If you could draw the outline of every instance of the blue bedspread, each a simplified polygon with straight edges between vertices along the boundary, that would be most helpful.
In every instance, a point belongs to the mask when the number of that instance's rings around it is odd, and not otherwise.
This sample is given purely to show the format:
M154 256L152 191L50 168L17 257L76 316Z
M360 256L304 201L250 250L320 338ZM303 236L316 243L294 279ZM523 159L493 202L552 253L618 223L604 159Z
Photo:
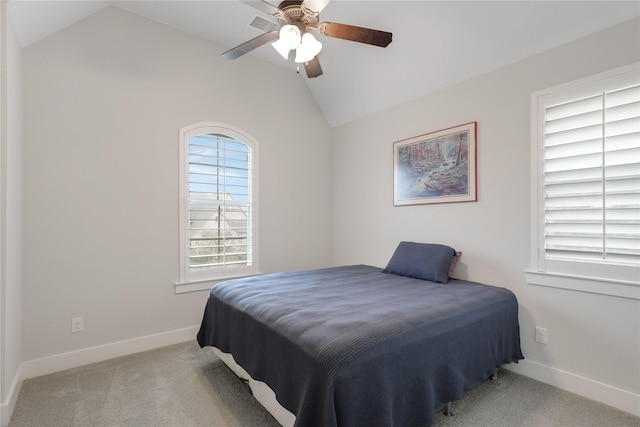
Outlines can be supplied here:
M296 426L358 426L428 426L434 421L436 408L443 403L460 399L463 393L491 375L503 364L523 359L520 347L517 299L508 289L453 279L443 284L384 273L378 268L360 265L299 272L278 273L228 281L215 286L211 290L198 336L200 346L214 346L233 355L236 361L255 379L266 382L275 392L280 404L296 415Z

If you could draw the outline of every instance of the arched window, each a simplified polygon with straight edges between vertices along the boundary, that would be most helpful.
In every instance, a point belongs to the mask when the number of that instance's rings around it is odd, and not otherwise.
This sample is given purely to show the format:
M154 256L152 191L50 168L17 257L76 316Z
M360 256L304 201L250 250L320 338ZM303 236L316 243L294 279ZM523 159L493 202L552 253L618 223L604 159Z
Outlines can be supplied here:
M181 249L180 254L180 284L201 289L210 287L210 283L200 287L193 283L249 275L257 273L257 219L255 203L256 195L257 145L247 134L231 126L217 123L199 123L181 129L180 146Z

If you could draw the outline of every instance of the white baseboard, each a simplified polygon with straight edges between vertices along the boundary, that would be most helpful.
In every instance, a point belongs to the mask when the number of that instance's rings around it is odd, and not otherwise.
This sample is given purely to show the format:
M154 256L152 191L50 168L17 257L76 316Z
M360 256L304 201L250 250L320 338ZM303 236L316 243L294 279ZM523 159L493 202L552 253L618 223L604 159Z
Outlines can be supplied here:
M122 341L88 348L27 361L21 363L17 372L6 400L0 407L0 425L4 427L8 424L14 409L22 384L25 379L36 377L110 359L196 339L199 326L185 328Z
M635 415L640 417L640 395L621 389L566 371L533 361L525 359L516 364L505 365L504 368L542 382L573 393L605 404Z
M20 391L23 382L22 367L22 363L18 368L7 394L7 400L0 405L0 426L4 427L8 425Z
M60 354L23 362L23 374L25 379L44 375L89 364L111 359L174 344L196 339L199 326L197 326L121 341Z

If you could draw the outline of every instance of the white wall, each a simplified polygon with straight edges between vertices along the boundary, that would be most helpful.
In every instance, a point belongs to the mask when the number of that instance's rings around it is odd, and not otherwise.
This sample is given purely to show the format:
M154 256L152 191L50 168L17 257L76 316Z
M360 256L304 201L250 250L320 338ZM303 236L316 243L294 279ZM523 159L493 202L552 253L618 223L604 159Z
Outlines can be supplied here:
M532 92L640 60L640 22L637 19L436 93L334 129L332 140L333 200L333 264L364 263L384 267L400 240L446 243L464 253L456 271L456 277L510 288L519 298L522 345L526 359L517 369L529 375L637 414L640 407L640 301L530 285L525 282L523 271L529 266L530 234L530 101ZM398 207L393 207L392 142L473 121L478 122L478 202ZM534 343L535 325L548 328L549 345Z
M79 364L88 359L73 355L84 352L95 358L110 356L104 347L174 331L191 331L200 321L207 292L176 295L172 286L178 277L178 130L187 124L210 120L226 122L249 132L260 144L260 251L262 272L361 263L384 266L400 239L447 243L465 252L457 276L513 289L520 301L525 373L613 404L610 397L639 397L639 301L527 285L523 273L529 261L529 104L531 92L639 60L637 20L370 117L330 130L300 77L250 57L228 63L218 58L224 48L116 8L109 8L22 51L24 146L24 259L23 294L24 344L22 354L5 346L0 356L22 359L29 368L66 357ZM444 205L392 207L392 141L472 121L478 121L479 202ZM549 343L546 347L533 342L534 324L549 328ZM70 334L70 318L84 316L85 333ZM278 102L284 92L287 103Z
M1 14L0 34L2 58L0 69L1 80L0 96L2 100L0 134L0 292L0 374L0 423L6 423L14 405L21 382L20 373L20 364L22 360L22 297L23 245L22 176L23 168L22 164L21 81L21 51L11 25L6 18L3 2Z
M23 50L25 183L25 253L28 260L24 280L24 360L28 362L27 375L43 372L32 365L57 355L187 328L194 340L193 327L200 324L207 291L175 295L174 284L178 279L179 245L178 155L179 129L195 122L212 121L228 123L250 134L259 144L259 188L260 264L262 272L323 267L330 264L330 162L329 129L300 75L246 56L233 62L219 58L223 47L111 6ZM84 317L84 333L70 334L71 317Z

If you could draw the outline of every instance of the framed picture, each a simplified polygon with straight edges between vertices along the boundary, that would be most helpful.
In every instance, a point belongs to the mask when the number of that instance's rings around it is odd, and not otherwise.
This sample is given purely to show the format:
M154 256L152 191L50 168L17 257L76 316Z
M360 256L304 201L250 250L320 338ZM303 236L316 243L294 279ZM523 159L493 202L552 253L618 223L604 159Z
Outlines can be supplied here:
M394 206L406 205L477 201L476 148L476 137L477 121L466 124L418 136L393 143L394 157Z

